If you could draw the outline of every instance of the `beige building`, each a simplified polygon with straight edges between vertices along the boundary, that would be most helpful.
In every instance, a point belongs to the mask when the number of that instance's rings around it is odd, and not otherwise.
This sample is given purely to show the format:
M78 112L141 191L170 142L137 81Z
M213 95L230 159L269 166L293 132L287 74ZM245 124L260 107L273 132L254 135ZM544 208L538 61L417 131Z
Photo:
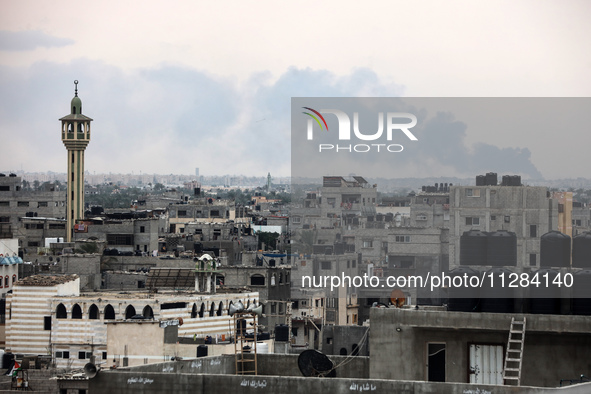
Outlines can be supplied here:
M93 356L97 363L114 356L107 353L107 322L123 322L127 320L150 320L157 321L174 319L184 321L178 330L178 337L204 338L208 335L220 340L232 332L232 319L228 314L229 305L240 300L246 305L259 302L258 292L208 294L192 292L168 292L164 293L132 292L105 292L79 293L80 280L77 275L34 275L17 282L6 303L6 350L15 353L45 355L52 355L57 367L82 368Z

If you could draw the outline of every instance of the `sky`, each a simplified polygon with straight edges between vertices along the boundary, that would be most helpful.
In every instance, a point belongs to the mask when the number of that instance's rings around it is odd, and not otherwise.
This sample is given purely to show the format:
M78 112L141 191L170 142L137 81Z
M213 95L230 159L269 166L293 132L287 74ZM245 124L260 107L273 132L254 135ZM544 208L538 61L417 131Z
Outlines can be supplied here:
M59 118L68 114L76 79L85 114L93 119L91 141L86 151L86 170L92 173L159 173L192 174L198 166L202 175L291 175L290 110L291 97L590 97L591 52L589 48L591 3L584 1L384 1L360 2L346 1L251 2L159 1L0 1L0 139L3 147L0 162L1 171L66 171L66 150L61 142ZM454 139L454 147L494 160L500 151L526 152L514 172L549 178L588 177L588 166L581 165L590 144L588 124L557 130L555 135L538 136L531 130L499 130L493 134L477 130L439 135ZM410 165L401 176L473 176L469 169L458 168L449 154L416 171Z

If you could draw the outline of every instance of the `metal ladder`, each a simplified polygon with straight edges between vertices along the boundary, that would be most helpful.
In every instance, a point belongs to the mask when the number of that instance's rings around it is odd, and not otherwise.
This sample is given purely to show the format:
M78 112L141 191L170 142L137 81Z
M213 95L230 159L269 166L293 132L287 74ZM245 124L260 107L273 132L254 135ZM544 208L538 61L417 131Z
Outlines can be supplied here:
M524 316L523 321L516 321L514 316L511 321L511 327L510 327L505 359L503 374L505 385L513 385L520 386L521 375L526 325L526 319Z

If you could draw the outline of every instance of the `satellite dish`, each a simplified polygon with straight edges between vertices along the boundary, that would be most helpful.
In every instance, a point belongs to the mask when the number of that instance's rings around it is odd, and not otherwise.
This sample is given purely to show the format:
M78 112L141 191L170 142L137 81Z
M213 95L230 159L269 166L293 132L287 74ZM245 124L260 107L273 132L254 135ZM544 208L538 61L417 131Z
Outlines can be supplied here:
M98 373L101 370L96 365L90 362L84 365L84 375L90 379L94 378Z
M390 298L391 303L397 307L397 308L401 308L406 303L406 299L405 295L402 290L398 289L394 289L391 293Z
M209 254L205 254L203 255L198 259L202 261L205 260L213 260L213 259Z
M336 373L333 362L324 354L314 349L311 349L301 352L298 358L298 366L304 377L336 377Z

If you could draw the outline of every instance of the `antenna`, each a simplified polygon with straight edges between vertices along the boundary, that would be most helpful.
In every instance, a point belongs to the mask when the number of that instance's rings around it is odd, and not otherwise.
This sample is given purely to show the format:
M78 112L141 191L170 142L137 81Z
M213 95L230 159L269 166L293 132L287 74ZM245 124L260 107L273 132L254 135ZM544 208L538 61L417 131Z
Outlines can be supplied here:
M336 373L333 362L324 354L314 349L311 349L301 352L298 358L298 366L304 377L336 377Z

